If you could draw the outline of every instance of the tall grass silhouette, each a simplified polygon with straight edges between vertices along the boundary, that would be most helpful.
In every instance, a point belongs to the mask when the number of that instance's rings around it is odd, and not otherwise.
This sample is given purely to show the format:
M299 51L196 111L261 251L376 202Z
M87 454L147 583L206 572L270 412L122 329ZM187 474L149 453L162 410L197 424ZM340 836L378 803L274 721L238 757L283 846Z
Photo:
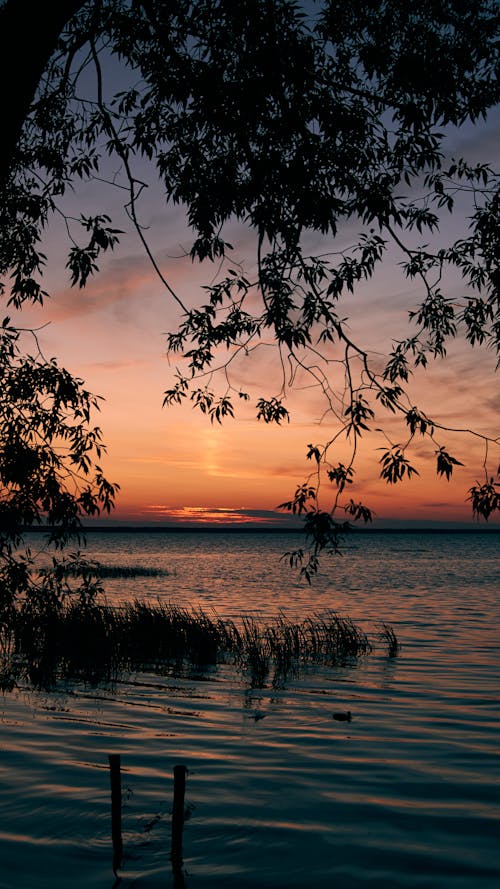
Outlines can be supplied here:
M36 686L48 688L60 679L79 679L93 683L116 678L124 672L140 670L169 673L230 663L251 687L262 687L268 683L281 682L307 665L336 665L351 661L370 652L372 646L365 632L352 621L333 612L311 615L297 622L280 613L275 619L264 622L248 615L235 620L222 618L214 612L180 607L170 603L136 600L116 606L98 602L69 601L54 607L27 609L21 603L12 611L8 622L4 622L0 631L0 683L5 689L22 678ZM394 654L399 644L391 628L384 625L384 637L389 654Z

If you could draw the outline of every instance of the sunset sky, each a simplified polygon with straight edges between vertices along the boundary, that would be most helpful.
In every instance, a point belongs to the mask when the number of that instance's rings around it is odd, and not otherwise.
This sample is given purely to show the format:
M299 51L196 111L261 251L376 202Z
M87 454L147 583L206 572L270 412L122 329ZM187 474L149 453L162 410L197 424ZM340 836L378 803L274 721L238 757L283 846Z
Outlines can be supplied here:
M82 290L72 289L64 266L67 241L61 220L50 228L44 248L48 254L46 288L53 295L42 309L24 309L23 324L46 325L40 337L46 357L54 356L72 372L84 378L89 389L105 398L99 420L109 452L103 464L109 478L122 485L113 519L132 522L225 521L277 521L276 505L292 496L295 486L306 478L311 466L305 458L307 444L325 442L333 430L327 419L318 425L323 409L316 393L310 389L297 390L287 403L292 423L271 427L255 420L256 397L277 395L279 371L274 351L267 348L238 363L236 378L252 394L250 405L238 404L238 419L212 425L187 402L183 407L162 408L163 391L172 385L175 364L169 365L165 353L165 333L179 324L179 309L162 286L123 214L123 193L97 182L78 186L78 190L66 198L66 213L109 213L118 228L128 228L117 250L101 263L101 272ZM387 443L381 434L372 433L361 446L352 495L374 509L379 524L411 520L422 522L471 521L470 505L465 502L467 489L482 475L483 445L471 436L442 435L440 439L461 462L451 483L436 477L432 442L419 442L413 454L420 477L392 487L379 480L379 450ZM448 358L415 375L411 388L411 402L446 424L498 435L499 395L494 352L454 344ZM345 301L345 314L351 318L351 334L361 344L383 354L408 329L408 312L422 299L416 283L405 280L397 264L401 257L391 252L374 279ZM140 175L148 175L152 185L141 198L140 212L150 245L165 277L186 302L195 305L205 300L200 286L211 282L218 269L208 263L194 265L183 255L193 241L181 209L164 205L160 188L141 167ZM453 135L448 153L474 160L498 161L499 114L487 125L469 126ZM236 225L225 235L235 248L229 266L239 262L250 277L255 269L255 238L243 225ZM465 232L467 223L460 219L444 225L443 243ZM344 247L354 242L358 228L342 231L339 242ZM382 422L395 441L401 440L392 422ZM496 469L500 455L491 453L491 472ZM323 250L332 246L319 240L310 247ZM329 507L329 493L325 488L322 506Z

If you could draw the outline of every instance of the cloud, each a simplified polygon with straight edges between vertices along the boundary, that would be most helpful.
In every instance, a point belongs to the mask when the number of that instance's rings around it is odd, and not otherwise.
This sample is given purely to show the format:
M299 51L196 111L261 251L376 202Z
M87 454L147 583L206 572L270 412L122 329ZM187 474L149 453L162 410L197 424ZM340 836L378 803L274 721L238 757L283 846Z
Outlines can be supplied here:
M93 370L114 371L119 371L131 368L137 368L146 366L148 362L139 359L135 360L128 360L122 361L116 360L112 360L96 362L92 362L87 365L87 369Z
M115 305L137 297L143 289L151 284L152 273L144 258L133 257L125 257L118 260L114 260L94 278L90 280L84 289L64 288L55 293L44 309L44 315L54 321L61 322L94 315Z
M87 281L85 288L62 286L52 288L51 297L39 312L44 320L63 322L86 317L93 317L112 312L114 321L138 325L143 317L146 321L152 309L157 316L159 307L167 328L168 318L180 310L174 299L145 254L133 252L117 257L104 258L98 273ZM167 283L186 305L201 301L200 289L213 275L213 269L200 266L193 266L188 257L175 258L163 250L154 257Z
M162 504L152 504L144 507L140 513L142 519L173 523L202 524L238 524L247 523L265 525L289 525L291 520L290 515L271 510L266 510L226 507L192 506L173 507Z

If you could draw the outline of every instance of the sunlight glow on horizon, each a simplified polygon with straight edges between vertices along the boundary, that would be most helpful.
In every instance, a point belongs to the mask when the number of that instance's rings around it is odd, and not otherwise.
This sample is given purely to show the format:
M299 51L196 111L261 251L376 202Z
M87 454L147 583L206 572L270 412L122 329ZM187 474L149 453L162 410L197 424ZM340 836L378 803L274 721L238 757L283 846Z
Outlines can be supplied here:
M249 509L275 510L278 504L288 499L314 468L305 458L308 441L318 445L329 438L332 427L328 420L318 423L323 409L317 393L309 389L293 391L289 397L290 424L267 426L255 419L255 396L249 405L237 403L237 420L228 419L220 426L194 411L189 401L181 407L161 408L162 395L176 369L165 360L163 332L175 323L165 296L149 279L143 304L144 286L125 288L121 296L101 305L93 294L94 285L100 293L100 278L88 285L89 303L86 292L71 293L73 299L83 304L74 315L59 316L59 292L35 317L36 324L51 319L51 325L43 331L45 354L55 354L66 367L85 379L87 387L105 397L95 421L102 427L109 454L101 462L108 477L122 485L112 517L145 521L149 504L166 503L172 521L179 510L193 510L201 503L204 509L215 510L224 502L226 510L237 510L243 501ZM465 467L458 467L451 481L436 479L432 443L415 441L414 461L421 477L389 487L379 479L379 449L387 445L383 435L375 434L360 440L356 482L349 494L374 509L377 518L389 517L468 521L472 518L466 494L481 470L483 451L477 440L449 433L441 437ZM450 426L471 426L492 433L500 400L494 390L486 390L482 381L488 361L493 380L493 354L480 354L463 345L453 347L445 362L433 362L427 372L416 372L410 386L411 399L429 415L444 418ZM404 313L407 309L381 302L372 294L364 316L355 304L357 337L376 341L380 330L390 328L391 315ZM275 395L273 356L265 351L247 366L259 394ZM399 432L392 416L379 421L398 441ZM324 507L329 508L326 486L323 499ZM67 291L61 292L64 304L68 300ZM240 384L246 384L243 365Z
M268 515L256 515L250 510L226 507L196 506L175 508L167 506L156 506L146 505L141 512L142 519L148 521L157 521L170 523L209 524L236 524L247 523L260 525L264 524L277 523L283 520L284 516L270 511Z

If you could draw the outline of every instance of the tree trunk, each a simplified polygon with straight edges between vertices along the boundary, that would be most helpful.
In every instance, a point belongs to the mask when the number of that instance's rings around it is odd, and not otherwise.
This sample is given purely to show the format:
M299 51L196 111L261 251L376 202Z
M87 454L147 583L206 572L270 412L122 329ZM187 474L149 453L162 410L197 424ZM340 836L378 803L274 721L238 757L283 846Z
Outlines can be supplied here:
M37 0L8 0L0 8L0 81L2 88L0 99L0 119L2 123L2 136L0 140L0 191L6 179L16 151L21 132L42 75L55 49L58 37L66 24L84 4L86 0L52 0L48 3Z

